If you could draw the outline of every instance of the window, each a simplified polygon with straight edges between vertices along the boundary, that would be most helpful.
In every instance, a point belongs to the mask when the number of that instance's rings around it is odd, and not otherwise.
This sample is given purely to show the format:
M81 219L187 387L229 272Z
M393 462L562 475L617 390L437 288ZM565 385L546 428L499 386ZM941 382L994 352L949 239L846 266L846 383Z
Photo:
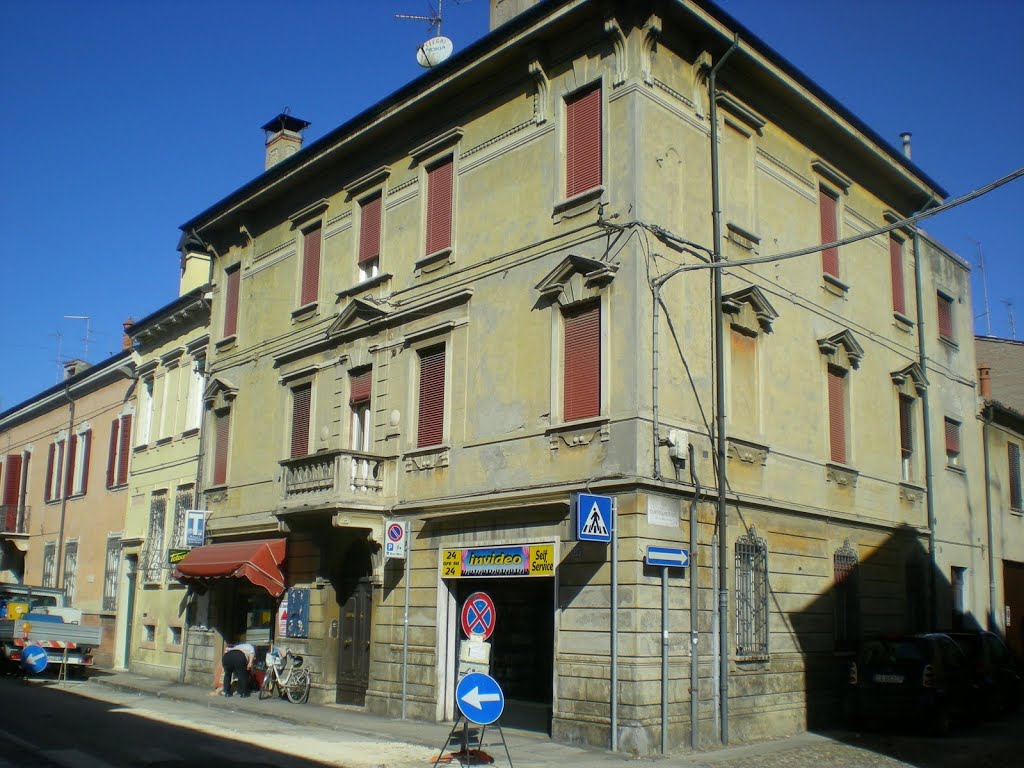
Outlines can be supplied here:
M1009 486L1010 506L1011 510L1018 512L1022 512L1022 495L1020 446L1014 443L1008 443L1008 454Z
M600 357L601 319L599 302L589 302L584 304L570 306L563 311L563 420L568 421L599 416L601 404L601 362Z
M441 444L443 440L443 429L445 390L445 346L441 344L424 350L419 353L419 400L417 434L417 447L427 447Z
M602 92L599 85L577 93L566 99L566 197L570 198L602 186Z
M822 244L836 242L838 238L838 220L837 215L838 197L827 190L820 187L819 193L820 231ZM822 269L825 274L838 279L840 268L838 247L833 247L822 250Z
M961 454L960 423L947 417L945 420L945 445L946 449L947 465L952 466L959 466L961 462Z
M235 265L225 270L224 322L223 329L223 338L229 338L235 336L237 332L237 325L239 301L240 277L240 265Z
M129 464L131 440L132 414L125 414L112 421L110 437L106 482L107 488L123 485L127 483Z
M382 209L381 208L382 199L379 193L360 202L360 223L358 265L360 282L378 276L380 266Z
M847 463L847 441L846 426L847 390L846 371L834 366L828 366L828 404L830 460L842 464Z
M142 643L152 646L155 642L156 634L156 625L153 623L143 623L143 634Z
M109 536L106 543L102 610L109 612L117 611L117 596L118 592L121 540L120 536Z
M953 327L953 299L941 293L937 293L937 300L938 330L941 339L948 342L955 343L955 339Z
M306 456L309 452L310 411L311 407L311 382L292 387L292 419L290 453L291 458Z
M62 486L66 440L61 436L48 446L47 466L44 491L45 501L49 502L59 498Z
M142 384L139 395L139 412L140 418L136 438L136 445L140 446L147 445L150 441L150 433L152 422L154 402L154 394L155 380L153 375L148 375L142 379Z
M214 413L214 463L212 480L214 485L221 485L226 484L229 447L230 421L230 409L226 409Z
M903 241L895 236L890 236L890 265L893 311L901 315L906 315L903 257Z
M194 486L190 484L177 487L175 498L174 517L170 547L177 548L182 548L186 546L187 511L194 508Z
M835 648L839 650L855 650L859 639L859 620L860 616L858 570L858 556L848 540L835 552L833 557L834 593Z
M765 540L758 536L755 529L751 527L746 535L736 540L735 551L736 652L738 657L765 657L768 653L768 623L767 548Z
M23 456L19 454L7 454L4 465L5 479L2 488L2 514L0 514L0 531L10 533L21 532L19 514L22 510L23 505L21 501L21 484L23 468ZM29 454L25 454L26 459Z
M954 630L964 629L965 624L966 602L966 591L967 567L951 566L950 579L952 606L952 626Z
M65 591L68 604L74 604L77 577L78 555L78 540L67 541L65 547L64 558L63 587Z
M196 356L193 360L187 400L187 408L185 430L198 429L201 423L203 403L205 356Z
M899 398L899 417L901 464L901 472L902 480L908 482L913 479L913 399L900 393Z
M83 495L87 493L88 485L88 475L91 456L92 430L87 428L71 436L69 463L71 474L66 485L66 491L68 495Z
M303 254L300 305L304 306L318 301L322 238L322 226L318 223L313 227L304 231L302 250Z
M367 368L350 372L350 396L349 400L351 416L351 431L350 448L355 451L369 452L371 443L370 412L372 389L372 368Z
M167 505L167 490L159 490L151 493L151 504L147 538L142 562L143 580L147 583L159 583L162 579L162 569L165 555L164 548L164 535Z
M167 368L162 380L161 401L157 439L166 438L173 436L177 417L179 366L174 365Z
M729 418L734 427L739 427L748 432L756 432L759 424L758 402L759 392L757 377L757 337L733 326L730 330L730 370L728 378L730 392L729 409Z
M42 571L42 586L52 588L56 587L56 542L47 542L44 546L43 552Z
M183 632L181 626L170 626L168 629L168 634L167 641L168 645L179 647L182 645Z
M426 235L425 253L429 255L451 247L453 200L453 159L448 157L427 170Z

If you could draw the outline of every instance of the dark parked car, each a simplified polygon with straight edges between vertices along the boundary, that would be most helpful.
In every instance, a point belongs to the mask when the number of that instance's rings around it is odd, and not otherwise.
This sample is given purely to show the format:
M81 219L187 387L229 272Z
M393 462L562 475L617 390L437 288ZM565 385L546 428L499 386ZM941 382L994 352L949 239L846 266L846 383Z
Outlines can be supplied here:
M847 711L854 724L871 723L886 725L921 727L936 735L946 734L952 721L970 722L976 719L980 698L980 690L974 667L953 640L945 634L929 634L890 636L868 639L861 643L856 660L850 666Z
M964 653L979 678L983 700L984 711L990 716L995 716L1008 711L1015 711L1021 706L1022 690L1022 673L1019 665L1003 641L994 633L986 631L948 633Z

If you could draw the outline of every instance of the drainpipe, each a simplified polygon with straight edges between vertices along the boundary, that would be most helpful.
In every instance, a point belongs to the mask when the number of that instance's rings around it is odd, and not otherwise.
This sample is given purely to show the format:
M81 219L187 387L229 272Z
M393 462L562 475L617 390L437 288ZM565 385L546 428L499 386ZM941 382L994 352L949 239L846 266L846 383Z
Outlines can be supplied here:
M694 463L695 459L695 448L690 443L688 451L691 479L695 487L690 508L689 536L690 558L689 580L691 657L690 662L690 700L691 748L696 751L699 745L699 636L699 613L698 609L699 601L698 568L696 561L698 528L697 515L698 500L701 494L701 487Z
M727 567L726 504L726 478L725 461L726 455L724 389L724 322L722 304L722 268L714 268L715 362L715 401L717 480L717 514L719 522L719 594L718 599L720 656L719 705L721 712L721 743L728 746L728 669L729 655ZM722 263L722 247L716 87L716 73L739 45L737 35L728 50L710 70L709 81L712 203L714 263Z
M932 630L936 628L937 615L936 602L937 577L935 521L933 464L929 396L929 388L926 384L921 393L924 444L925 448L926 500L930 565L929 572L928 629ZM918 228L914 227L913 242L919 354L919 363L923 377L927 382L927 360L923 296L920 236ZM935 202L931 199L925 208L929 207Z
M63 588L63 580L65 576L63 565L63 549L66 515L68 479L73 469L71 465L71 453L70 449L74 426L75 406L75 401L70 395L70 388L67 384L64 389L64 395L69 404L69 411L68 434L65 441L64 458L64 471L57 489L61 499L59 527L56 554L56 583L58 588Z
M993 514L991 493L989 435L993 420L993 407L991 403L991 368L987 366L979 366L978 371L979 388L981 397L985 403L982 413L982 430L984 467L988 557L989 599L988 630L996 632L998 627L996 609L996 570L994 546Z

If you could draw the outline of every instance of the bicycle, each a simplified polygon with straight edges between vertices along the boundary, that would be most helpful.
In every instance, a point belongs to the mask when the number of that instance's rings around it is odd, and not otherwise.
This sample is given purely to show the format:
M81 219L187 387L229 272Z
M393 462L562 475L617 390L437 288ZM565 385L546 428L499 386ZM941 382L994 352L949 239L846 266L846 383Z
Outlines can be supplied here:
M286 697L291 703L303 703L308 700L311 684L311 678L309 670L303 667L303 657L293 653L286 649L282 655L276 650L266 654L266 671L259 693L260 700L271 697L276 685L279 697Z

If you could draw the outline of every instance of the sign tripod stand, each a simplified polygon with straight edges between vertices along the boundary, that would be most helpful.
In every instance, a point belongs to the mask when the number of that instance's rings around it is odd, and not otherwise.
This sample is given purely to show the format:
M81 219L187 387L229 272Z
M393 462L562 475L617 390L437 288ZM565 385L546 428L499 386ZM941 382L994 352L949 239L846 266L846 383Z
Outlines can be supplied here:
M484 739L488 725L484 724L479 732L474 749L470 749L470 733L469 726L470 720L464 716L461 710L457 713L453 727L441 748L432 768L437 768L444 755L444 749L457 738L460 744L460 748L458 752L451 753L451 758L457 758L462 766L486 765L493 761L487 760L483 762L478 761L482 748L485 744ZM506 754L510 768L514 768L505 738L499 722L495 721L494 725L498 730L500 741L496 741L494 745L501 744ZM462 731L461 735L455 736L461 721Z

